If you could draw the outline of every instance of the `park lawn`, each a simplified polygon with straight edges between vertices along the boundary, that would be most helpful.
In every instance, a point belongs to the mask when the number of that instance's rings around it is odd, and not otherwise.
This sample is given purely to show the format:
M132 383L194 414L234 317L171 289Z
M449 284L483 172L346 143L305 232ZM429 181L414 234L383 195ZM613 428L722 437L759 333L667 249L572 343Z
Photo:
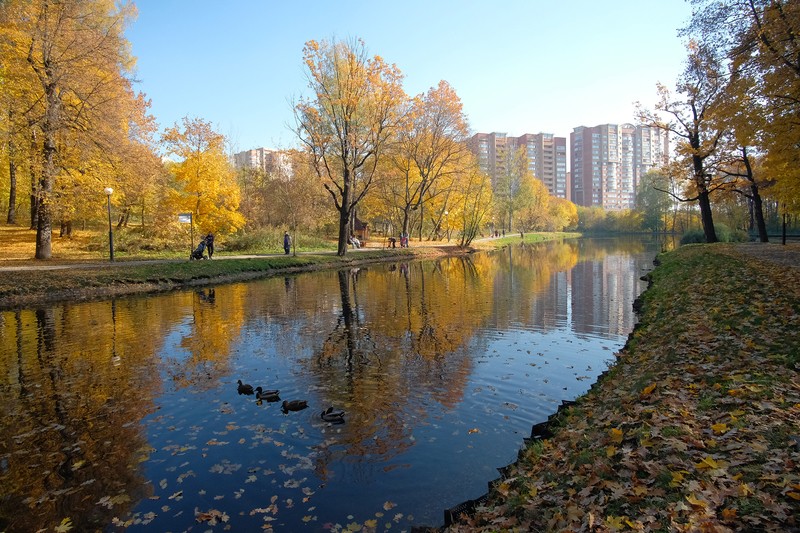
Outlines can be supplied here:
M515 463L506 470L476 514L450 527L450 531L795 531L800 525L800 270L765 261L735 245L690 245L659 256L660 265L650 274L650 286L640 299L640 322L614 364L586 395L550 419L551 438L529 440Z

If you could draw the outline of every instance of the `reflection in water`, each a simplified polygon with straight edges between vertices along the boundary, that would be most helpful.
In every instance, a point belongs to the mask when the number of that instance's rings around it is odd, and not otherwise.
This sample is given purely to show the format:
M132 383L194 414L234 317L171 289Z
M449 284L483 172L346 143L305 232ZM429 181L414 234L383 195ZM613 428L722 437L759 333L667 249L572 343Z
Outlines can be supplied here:
M124 525L132 529L182 530L223 519L235 530L337 529L351 523L409 525L440 523L443 508L482 494L498 468L512 460L532 424L544 420L561 401L584 393L633 327L632 302L644 285L639 278L658 248L638 241L577 241L515 246L496 252L430 262L407 262L292 276L163 295L0 313L0 329L3 413L0 442L0 531L33 531L68 523L79 532ZM237 395L236 380L278 390L283 399L308 399L309 409L283 413L278 404ZM329 405L347 411L345 424L331 424L320 415Z

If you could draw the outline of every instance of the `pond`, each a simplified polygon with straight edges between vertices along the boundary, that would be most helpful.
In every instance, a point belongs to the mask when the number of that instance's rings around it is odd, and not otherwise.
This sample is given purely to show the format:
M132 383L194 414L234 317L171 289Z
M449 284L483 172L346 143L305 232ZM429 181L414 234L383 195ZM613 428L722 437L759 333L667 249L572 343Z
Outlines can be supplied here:
M345 270L302 274L172 293L11 311L0 313L2 432L0 439L0 531L70 530L247 531L408 530L417 525L441 526L445 509L484 494L500 468L513 461L532 425L547 419L562 402L582 395L613 360L635 324L632 303L646 285L639 278L650 269L660 244L641 240L580 240L511 246L499 251L433 261L383 263ZM281 400L306 400L307 409L284 412L281 404L238 392L237 382L278 390ZM342 424L323 420L320 413L329 406L346 411Z

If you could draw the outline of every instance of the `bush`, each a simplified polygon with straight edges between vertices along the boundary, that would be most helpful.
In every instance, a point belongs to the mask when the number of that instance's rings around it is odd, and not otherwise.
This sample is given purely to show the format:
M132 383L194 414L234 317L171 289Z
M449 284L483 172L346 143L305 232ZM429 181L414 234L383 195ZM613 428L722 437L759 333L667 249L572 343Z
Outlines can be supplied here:
M283 239L285 228L264 228L245 233L241 232L230 236L224 241L222 248L228 252L275 253L283 253ZM337 248L335 244L321 236L301 234L294 235L298 251L321 250L329 250Z
M275 253L282 250L283 232L275 228L265 228L245 233L241 232L231 236L226 239L224 247L226 251L234 252L253 251L257 251L267 253Z
M739 230L732 230L726 225L722 223L715 223L715 230L719 242L745 242L749 240L749 236L746 232ZM701 229L694 229L686 232L681 236L680 245L695 243L706 243L704 231Z
M133 227L114 228L113 235L115 252L135 254L142 252L173 252L189 248L188 236L178 235L173 235L169 237L152 236L149 231L137 226ZM102 231L92 241L87 248L91 251L102 251L108 248L108 234Z

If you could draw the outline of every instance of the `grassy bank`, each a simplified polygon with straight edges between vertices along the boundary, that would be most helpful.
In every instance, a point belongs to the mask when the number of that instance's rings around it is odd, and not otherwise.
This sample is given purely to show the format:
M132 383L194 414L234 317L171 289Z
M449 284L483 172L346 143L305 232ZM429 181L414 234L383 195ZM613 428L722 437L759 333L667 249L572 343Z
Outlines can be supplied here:
M0 272L0 308L5 308L57 301L74 301L142 292L152 292L206 284L250 279L277 273L287 273L324 268L338 268L352 264L406 257L410 258L419 255L405 250L389 251L375 250L350 254L343 258L331 253L307 254L295 256L272 256L241 258L222 258L211 261L164 260L146 260L99 264L95 263L64 265L37 265L30 268Z
M746 254L742 245L688 246L660 257L661 264L651 274L651 286L641 299L640 323L608 373L586 395L551 419L552 438L530 442L475 516L450 528L456 531L795 531L800 527L800 315L800 269L765 260L758 250L781 248L771 244Z
M322 250L293 255L266 255L260 250L247 250L236 256L218 252L212 261L189 261L185 259L168 259L143 253L129 256L113 263L97 258L88 257L79 240L61 245L58 260L49 261L17 260L0 262L0 309L6 309L60 301L75 301L142 292L153 292L206 284L245 280L271 275L329 268L338 268L372 262L411 259L468 253L482 249L493 249L522 242L535 242L577 236L573 234L531 234L521 239L519 235L478 241L466 251L446 242L412 242L411 248L391 248L375 247L352 250L344 257L337 256L334 252ZM13 246L18 255L33 254L34 242L15 242ZM15 230L17 234L30 238L25 231Z

